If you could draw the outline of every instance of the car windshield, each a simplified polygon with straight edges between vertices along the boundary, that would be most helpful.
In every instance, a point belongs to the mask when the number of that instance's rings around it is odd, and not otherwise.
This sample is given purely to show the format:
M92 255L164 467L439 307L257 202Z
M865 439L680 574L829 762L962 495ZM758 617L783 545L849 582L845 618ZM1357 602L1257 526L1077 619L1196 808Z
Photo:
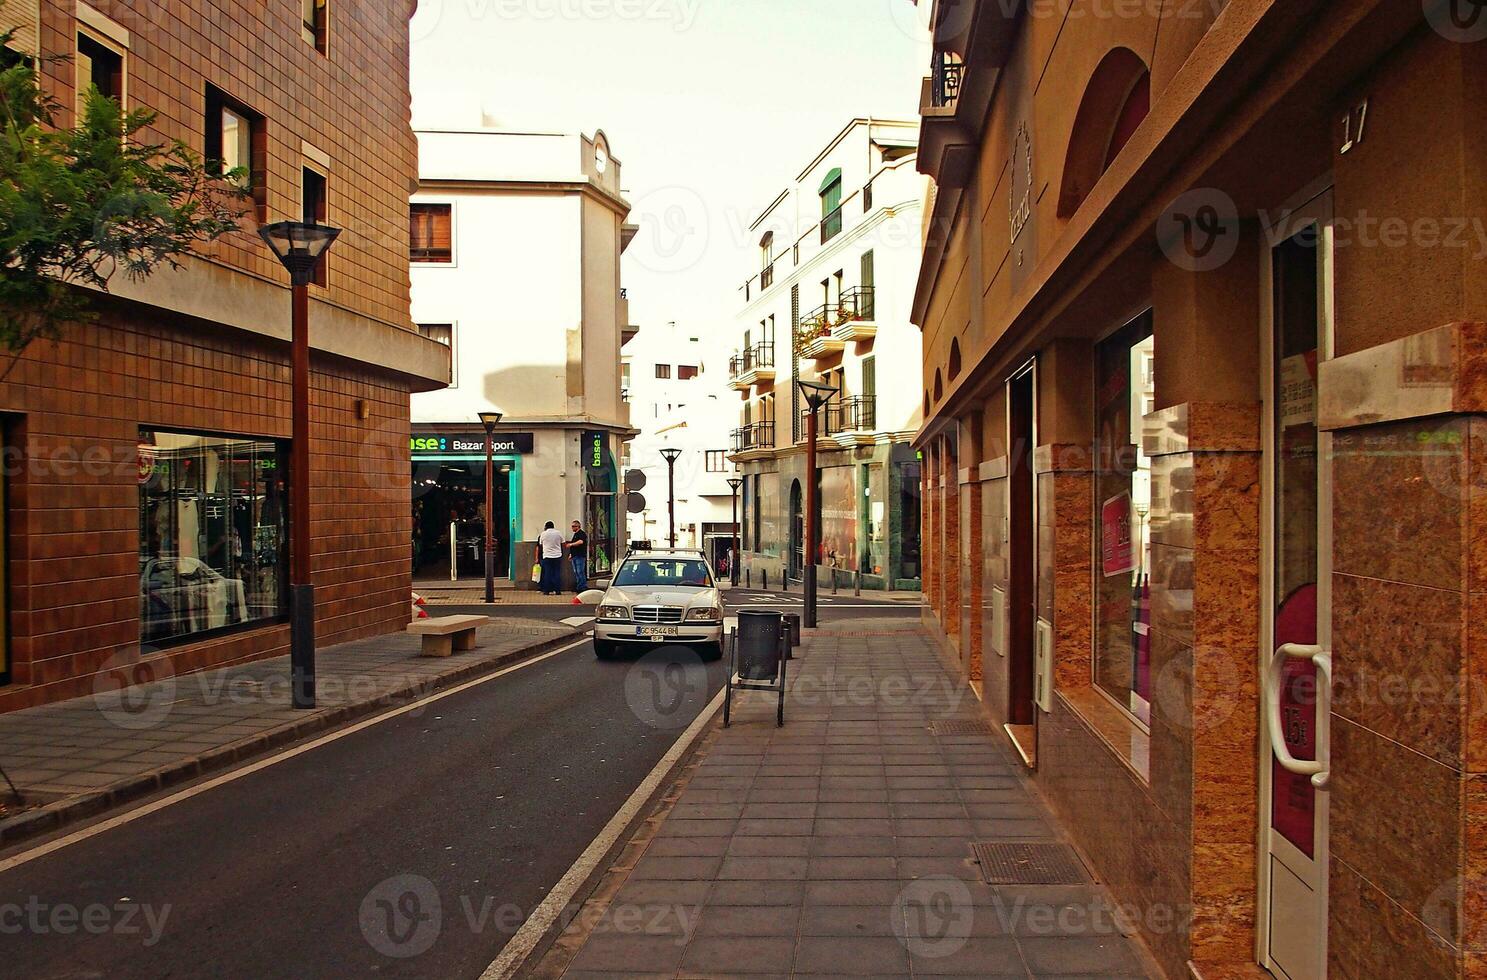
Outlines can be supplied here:
M704 588L713 588L713 582L705 561L673 558L632 559L623 563L616 575L613 584L620 587L659 586L674 586Z

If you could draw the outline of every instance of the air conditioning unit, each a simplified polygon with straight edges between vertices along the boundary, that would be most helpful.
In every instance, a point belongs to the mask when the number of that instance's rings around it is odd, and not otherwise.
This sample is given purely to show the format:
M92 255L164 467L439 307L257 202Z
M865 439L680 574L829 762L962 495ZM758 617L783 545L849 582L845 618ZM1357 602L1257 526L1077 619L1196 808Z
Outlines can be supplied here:
M1051 713L1051 702L1054 683L1054 649L1053 626L1047 620L1039 618L1035 627L1035 702L1044 713Z

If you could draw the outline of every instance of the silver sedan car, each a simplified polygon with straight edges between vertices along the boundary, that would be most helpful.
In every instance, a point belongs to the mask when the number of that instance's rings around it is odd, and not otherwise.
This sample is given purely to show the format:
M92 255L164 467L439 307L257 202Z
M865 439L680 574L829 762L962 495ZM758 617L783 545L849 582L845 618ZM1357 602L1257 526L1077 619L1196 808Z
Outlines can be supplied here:
M623 558L597 608L594 630L594 647L597 658L610 659L625 645L683 644L694 647L706 659L718 659L722 654L723 630L723 601L710 566L700 551L635 551Z

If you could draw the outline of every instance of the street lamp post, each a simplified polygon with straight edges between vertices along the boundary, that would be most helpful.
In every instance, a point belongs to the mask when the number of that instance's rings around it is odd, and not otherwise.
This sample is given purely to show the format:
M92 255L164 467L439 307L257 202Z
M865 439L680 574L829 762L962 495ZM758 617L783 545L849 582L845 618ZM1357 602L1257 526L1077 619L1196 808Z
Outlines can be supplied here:
M676 545L675 501L674 484L674 467L676 459L681 455L682 450L675 448L664 448L659 451L668 464L668 504L669 526L669 546L674 549Z
M738 492L743 480L737 477L726 480L731 490L733 521L732 552L730 560L730 583L736 587L739 581L740 543L739 539Z
M309 410L310 354L308 339L308 288L320 258L340 234L340 229L320 224L284 221L260 227L259 234L290 274L292 303L291 370L290 539L290 630L291 698L294 709L308 709L316 707L315 662L315 615L312 576L310 518L310 427Z
M810 409L807 425L806 508L806 558L803 570L804 582L804 603L802 626L813 629L817 624L817 565L820 555L820 540L821 530L818 519L817 452L818 413L840 390L827 384L797 379L797 384Z
M484 515L485 533L484 556L485 580L485 603L495 603L494 584L494 554L495 540L493 518L493 430L503 417L499 410L478 413L486 434L485 445L485 494Z

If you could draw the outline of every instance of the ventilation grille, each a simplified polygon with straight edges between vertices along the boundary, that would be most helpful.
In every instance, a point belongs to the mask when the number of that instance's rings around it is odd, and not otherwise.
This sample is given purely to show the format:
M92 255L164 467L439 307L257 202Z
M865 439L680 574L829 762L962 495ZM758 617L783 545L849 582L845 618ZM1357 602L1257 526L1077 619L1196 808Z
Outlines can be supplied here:
M992 730L987 723L978 721L937 721L931 723L931 732L937 736L960 736L983 735L989 736L993 734Z
M1076 853L1068 845L1051 843L983 843L975 843L972 849L986 883L996 885L1067 885L1088 883L1088 878Z

